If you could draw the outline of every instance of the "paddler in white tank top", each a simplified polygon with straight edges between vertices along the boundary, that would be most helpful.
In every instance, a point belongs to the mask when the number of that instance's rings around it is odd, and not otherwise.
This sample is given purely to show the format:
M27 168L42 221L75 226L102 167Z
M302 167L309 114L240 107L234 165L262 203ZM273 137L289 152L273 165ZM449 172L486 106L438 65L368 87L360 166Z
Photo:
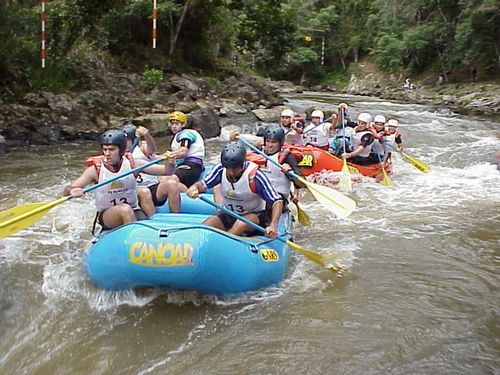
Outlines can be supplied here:
M324 120L324 112L321 110L314 110L311 114L311 122L304 130L303 136L306 144L306 146L311 146L322 149L328 151L329 146L329 142L330 132L334 129L335 125L328 121L323 122Z
M187 124L187 118L185 114L179 111L175 111L169 114L169 125L173 135L171 143L171 157L176 158L176 168L174 174L170 177L160 179L163 180L172 180L178 183L181 191L186 191L188 186L190 186L198 180L202 172L205 155L205 148L203 138L199 132L194 129L189 129L185 128Z
M285 109L281 112L280 119L280 124L283 128L285 133L285 139L284 144L291 145L295 145L302 146L304 143L302 135L304 131L303 126L300 122L294 122L295 113L290 109Z
M360 165L365 165L377 163L379 162L371 157L371 152L373 141L373 137L368 127L372 120L372 116L368 113L359 113L357 120L358 126L355 127L351 138L353 152L342 153L341 157L346 159L350 162Z
M103 155L94 158L95 162L86 169L80 176L64 189L64 195L71 194L75 199L84 195L82 191L89 184L102 182L129 171L136 166L130 154L126 154L126 136L122 130L113 129L105 132L99 138ZM95 196L99 222L105 229L111 229L146 217L140 209L137 193L135 176L131 174L96 189ZM143 169L149 173L158 175L173 173L173 163L168 161L163 166L153 165ZM138 161L137 165L144 165L144 162Z
M223 146L221 153L221 163L216 164L210 172L201 180L192 185L187 192L188 197L195 198L208 189L220 184L223 204L226 208L245 218L266 228L266 235L271 238L276 238L279 219L283 209L282 199L265 174L254 163L246 161L246 149L240 141L232 141ZM250 234L255 232L253 227L224 212L208 217L203 223L236 235L244 233ZM266 208L266 204L271 207L271 214Z
M145 161L146 163L156 159L158 157L155 155L156 149L155 142L148 129L142 126L126 125L121 128L124 132L127 138L127 152L131 153L135 161L140 160ZM157 183L159 177L140 171L136 179L138 187L147 187Z

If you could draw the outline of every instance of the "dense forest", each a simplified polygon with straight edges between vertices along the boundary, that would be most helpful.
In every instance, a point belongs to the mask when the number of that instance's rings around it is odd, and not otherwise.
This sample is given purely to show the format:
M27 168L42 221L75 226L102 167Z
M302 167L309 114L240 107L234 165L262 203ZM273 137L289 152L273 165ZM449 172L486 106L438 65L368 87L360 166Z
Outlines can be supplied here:
M146 81L160 80L164 72L189 72L214 78L231 70L248 70L265 77L317 84L343 81L351 63L368 57L386 72L416 75L426 72L446 75L451 71L470 71L480 67L484 77L495 77L499 71L500 4L496 0L157 0L157 48L152 48L153 0L46 0L46 67L42 70L40 60L41 0L1 0L0 6L0 100L14 100L28 91L40 89L57 91L85 89L87 75L82 65L89 57L114 64L113 68L140 73Z

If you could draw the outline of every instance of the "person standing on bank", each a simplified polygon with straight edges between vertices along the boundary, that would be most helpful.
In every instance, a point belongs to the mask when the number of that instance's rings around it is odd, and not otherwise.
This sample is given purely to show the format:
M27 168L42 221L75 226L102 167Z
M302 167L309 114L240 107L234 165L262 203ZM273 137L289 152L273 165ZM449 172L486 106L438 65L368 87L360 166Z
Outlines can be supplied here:
M81 175L65 188L63 194L71 195L75 198L84 196L82 189L92 183L99 183L129 171L136 167L134 160L126 150L127 139L123 130L113 129L104 132L99 139L103 155L96 156L87 161L88 166ZM147 218L140 206L140 198L137 192L136 176L130 174L111 183L97 188L95 192L95 198L97 211L96 220L102 225L103 229L112 229L124 224ZM159 175L165 175L173 173L174 167L173 163L167 159L164 165L151 165L143 170L149 173ZM138 165L147 164L139 161Z
M171 143L171 151L169 156L176 159L176 168L173 176L164 177L160 179L161 181L167 179L173 179L179 184L181 192L185 190L199 179L202 171L205 154L204 140L200 134L195 129L186 129L187 119L185 113L178 111L174 111L169 116L169 123L173 136Z
M240 141L231 141L222 147L221 156L221 163L216 164L212 170L201 180L189 187L187 194L190 198L195 198L208 189L220 184L223 206L248 220L266 228L266 235L271 238L276 238L278 234L278 222L283 209L283 202L281 196L275 189L267 177L255 163L246 161L246 149ZM227 231L232 234L237 235L244 233L251 234L255 232L254 228L224 212L208 217L203 223L210 226ZM266 202L272 211L266 210Z

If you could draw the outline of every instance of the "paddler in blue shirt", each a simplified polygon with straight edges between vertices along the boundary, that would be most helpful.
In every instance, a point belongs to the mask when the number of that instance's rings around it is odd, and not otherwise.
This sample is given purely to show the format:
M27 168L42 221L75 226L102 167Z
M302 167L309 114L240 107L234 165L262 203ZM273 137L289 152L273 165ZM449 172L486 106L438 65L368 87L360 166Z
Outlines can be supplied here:
M246 149L242 143L237 141L231 141L223 146L221 153L221 163L216 164L211 171L201 180L189 187L186 194L192 198L196 198L199 194L219 184L223 206L248 220L266 228L266 235L271 238L276 238L278 234L278 222L283 209L283 202L281 196L272 185L267 176L259 169L257 164L246 161ZM243 233L252 234L256 232L254 228L224 212L221 212L208 218L202 223L227 231L232 234L239 235ZM271 208L271 213L266 208L266 202Z

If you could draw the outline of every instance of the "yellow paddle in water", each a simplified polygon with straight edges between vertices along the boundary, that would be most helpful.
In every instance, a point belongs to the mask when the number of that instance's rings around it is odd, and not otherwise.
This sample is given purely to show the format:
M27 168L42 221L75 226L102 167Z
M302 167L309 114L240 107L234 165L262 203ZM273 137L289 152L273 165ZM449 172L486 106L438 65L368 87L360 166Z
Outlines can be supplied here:
M298 251L304 255L311 260L324 267L325 268L336 272L340 270L340 267L334 264L335 255L330 253L321 254L304 248L297 244L289 240L286 240L278 236L277 239L287 244L291 248ZM257 224L252 222L230 210L206 198L202 194L198 198L220 210L249 225L258 230L262 233L266 234L266 229Z
M295 205L297 209L298 220L301 225L308 226L310 225L310 219L306 212L305 213L299 205L299 204L294 202Z
M421 172L426 173L430 170L430 166L418 159L408 155L402 151L400 151L401 155L409 162L415 167L421 171Z
M313 183L308 181L294 173L288 170L287 174L301 182L305 186L307 187L317 201L323 205L327 209L334 213L337 217L344 218L348 217L353 212L356 207L356 202L351 198L329 187ZM263 156L268 160L280 168L283 166L277 162L248 142L243 139L239 138L240 141L253 150Z
M393 186L393 185L386 172L385 167L385 163L382 162L381 157L377 150L378 146L376 143L374 143L375 145L375 152L377 155L379 162L380 166L381 164L381 168L383 175L383 179L382 184L385 186ZM376 138L372 141L375 142L377 142Z
M68 195L51 202L35 203L28 203L0 212L0 238L6 237L30 226L43 216L49 209L74 197L69 195ZM124 177L128 175L139 171L149 166L166 159L168 156L163 156L159 158L138 167L95 185L82 189L83 193L86 193Z
M347 164L347 161L344 157L343 162L343 166L341 171L342 173L340 180L340 183L348 193L352 191L352 182L351 178L350 171ZM343 153L346 153L346 148L345 127L344 112L344 108L341 108L341 119L343 131Z
M388 145L394 150L398 152L410 163L416 168L421 171L421 172L426 173L431 169L429 165L422 161L405 153L402 151L398 151L395 147L388 143L385 143Z

